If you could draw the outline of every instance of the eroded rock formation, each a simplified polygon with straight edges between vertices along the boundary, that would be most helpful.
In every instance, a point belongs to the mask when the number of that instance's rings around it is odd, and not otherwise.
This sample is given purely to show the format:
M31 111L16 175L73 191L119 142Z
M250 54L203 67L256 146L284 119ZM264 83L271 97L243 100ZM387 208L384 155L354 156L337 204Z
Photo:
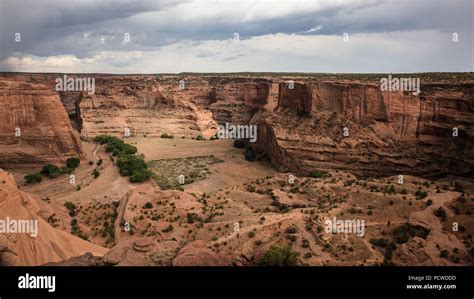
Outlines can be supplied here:
M278 105L273 111L261 110L250 122L258 126L258 137L253 149L264 153L269 157L273 164L281 169L307 174L317 169L341 169L365 176L378 175L390 175L404 173L428 175L439 175L449 173L466 175L472 172L474 160L473 132L474 84L427 84L422 86L422 93L418 96L405 92L382 92L376 84L325 82L295 82L293 89L289 89L287 83L280 83ZM454 129L458 132L458 136L453 136Z
M0 81L0 167L10 168L40 166L50 162L56 163L72 156L84 158L78 132L72 128L67 114L56 92L41 84L25 83L20 76L13 80L9 79Z
M19 231L19 224L17 224L17 232L9 231L4 233L0 233L0 260L2 265L17 265L28 266L41 265L47 263L61 261L90 252L96 256L101 256L108 250L104 248L90 243L70 234L63 230L53 227L48 221L53 215L47 204L34 195L20 191L12 175L0 169L0 219L3 221L34 221L37 223L36 228L36 235L34 234L35 227L29 228L28 232ZM23 224L22 227L27 228Z

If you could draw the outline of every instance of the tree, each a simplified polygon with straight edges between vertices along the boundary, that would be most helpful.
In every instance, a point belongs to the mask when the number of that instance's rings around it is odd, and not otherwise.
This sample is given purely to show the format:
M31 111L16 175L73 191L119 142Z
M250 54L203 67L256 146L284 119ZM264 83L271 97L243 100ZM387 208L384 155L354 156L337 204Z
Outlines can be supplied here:
M67 167L72 169L78 167L80 163L80 159L75 157L71 157L66 160L66 163Z
M298 258L300 254L292 250L291 246L288 245L281 247L274 245L272 245L265 254L261 261L261 265L268 266L294 266L298 264Z
M42 181L42 177L41 173L37 172L35 173L29 174L25 176L24 177L27 183L30 184L34 183L38 183Z
M440 218L441 218L442 221L445 221L447 216L445 209L444 209L441 207L440 207L435 211L435 215Z
M51 178L55 178L61 175L61 171L58 166L50 164L48 164L44 166L40 172L42 175Z

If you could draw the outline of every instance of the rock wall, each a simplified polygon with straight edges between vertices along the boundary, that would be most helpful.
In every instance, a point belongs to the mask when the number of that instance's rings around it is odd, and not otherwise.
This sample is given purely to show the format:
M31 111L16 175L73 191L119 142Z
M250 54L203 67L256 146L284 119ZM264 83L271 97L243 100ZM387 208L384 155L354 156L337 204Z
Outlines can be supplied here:
M40 166L48 162L58 162L72 156L84 158L82 147L77 132L72 128L67 114L61 102L57 93L40 84L34 84L11 80L1 80L0 86L0 167L9 168Z
M453 173L466 175L472 172L473 157L474 101L474 85L470 80L466 83L424 82L419 96L406 92L382 92L378 83L341 80L337 81L314 80L309 78L204 76L183 74L177 75L95 75L95 94L79 93L60 93L65 108L76 113L76 118L72 123L82 137L90 138L102 134L124 136L129 129L132 136L159 136L164 133L191 138L200 135L208 138L216 133L219 125L228 122L236 125L252 123L258 126L257 142L251 146L256 150L265 153L278 169L305 174L318 169L342 169L366 176L404 173L434 175ZM58 74L11 75L0 86L2 118L8 120L1 124L0 135L1 150L4 154L0 166L4 167L22 164L29 165L82 154L76 131L69 125L64 109L58 110L58 93L54 91L54 79ZM24 139L13 139L16 124L23 126ZM293 88L288 87L290 78L294 83ZM345 127L350 135L343 136ZM453 137L455 127L459 136Z
M474 127L474 84L427 84L422 87L422 93L416 96L406 92L382 92L377 84L329 82L309 82L295 83L293 89L289 89L287 83L280 83L277 108L272 111L260 111L250 122L258 126L258 134L257 143L253 145L255 150L266 153L274 165L281 170L305 173L320 169L338 169L350 171L364 176L377 175L390 175L402 173L433 175L452 173L467 175L472 172L474 161L473 131ZM457 137L452 136L454 127L460 132ZM344 128L347 128L348 136L344 136Z

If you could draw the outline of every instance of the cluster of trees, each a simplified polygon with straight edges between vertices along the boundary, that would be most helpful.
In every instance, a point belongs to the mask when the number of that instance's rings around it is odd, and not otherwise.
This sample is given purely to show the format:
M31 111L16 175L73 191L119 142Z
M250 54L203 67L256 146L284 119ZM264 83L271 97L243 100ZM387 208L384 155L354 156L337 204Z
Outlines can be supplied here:
M416 236L425 239L429 233L430 232L429 230L422 227L414 226L407 223L404 224L394 229L392 233L394 238L395 242L399 244L402 244L406 242L411 238Z
M40 172L37 172L25 175L25 179L28 184L37 183L41 182L43 176L53 179L63 174L67 174L72 172L76 168L80 165L80 159L75 157L71 157L66 160L66 167L59 167L52 164L48 164L43 167Z
M128 176L130 181L134 183L137 182L142 182L147 180L154 174L150 171L142 156L136 156L137 148L131 145L127 144L120 139L116 137L107 135L101 135L96 137L95 137L94 141L102 144L106 144L106 152L112 153L113 156L118 156L116 163L120 170L120 174L123 176Z
M137 148L136 147L131 145L124 142L120 139L116 137L108 135L95 136L94 141L97 142L101 144L106 144L106 152L110 152L113 156L126 155L133 155L137 152Z
M276 245L272 245L265 254L260 263L261 265L266 266L294 266L298 265L298 258L300 254L298 252L294 252L292 248L288 245L280 247Z

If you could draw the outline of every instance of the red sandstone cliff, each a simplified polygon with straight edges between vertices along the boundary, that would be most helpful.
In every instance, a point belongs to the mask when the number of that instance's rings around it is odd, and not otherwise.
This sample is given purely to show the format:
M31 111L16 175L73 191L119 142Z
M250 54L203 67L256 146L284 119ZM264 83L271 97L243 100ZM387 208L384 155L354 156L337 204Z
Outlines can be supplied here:
M342 169L363 175L397 174L401 173L424 174L438 174L451 173L466 174L472 171L474 162L474 152L472 131L474 124L474 84L427 84L422 86L422 93L418 96L401 92L382 92L377 84L344 83L338 82L296 82L293 89L289 88L287 83L281 83L279 88L278 107L272 111L262 111L250 121L258 126L258 137L254 149L266 153L273 163L282 170L307 173L317 169ZM453 137L452 131L456 127L459 132L459 137ZM349 136L343 136L344 128L348 128Z
M68 116L61 102L57 93L44 85L27 83L19 79L13 80L4 77L0 83L0 157L0 167L6 168L40 166L48 162L56 162L63 161L68 157L73 156L84 158L79 136L71 126Z

